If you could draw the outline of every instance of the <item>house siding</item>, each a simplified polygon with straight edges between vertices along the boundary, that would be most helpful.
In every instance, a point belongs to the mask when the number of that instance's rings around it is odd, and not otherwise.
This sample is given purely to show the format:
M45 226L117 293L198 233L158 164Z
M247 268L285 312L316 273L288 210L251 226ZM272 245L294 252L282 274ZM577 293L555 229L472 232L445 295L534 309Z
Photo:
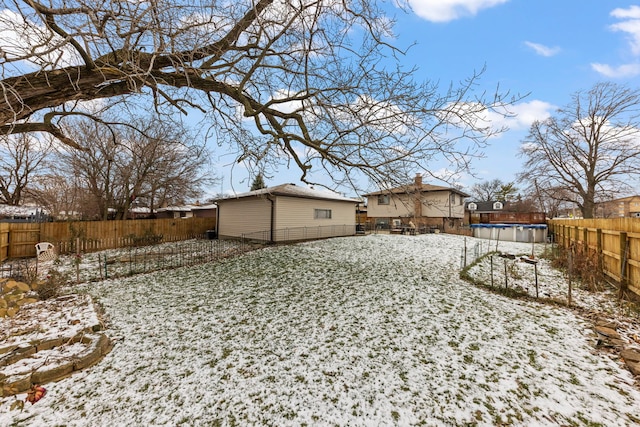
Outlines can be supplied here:
M233 238L244 237L255 240L280 242L353 235L355 234L355 202L351 202L281 196L271 196L274 204L273 209L274 214L272 231L271 208L271 201L265 197L251 197L236 199L227 199L219 201L219 223L218 234L220 238ZM314 209L324 209L331 210L331 219L314 219Z
M450 192L446 191L441 191L437 192L430 192L428 198L423 197L422 209L423 217L446 218L464 218L464 204L460 195L453 193L455 195L455 199L451 205L450 202Z
M464 205L462 196L455 194L455 200L450 210L449 198L451 193L447 191L437 191L425 193L421 196L421 218L464 218ZM368 208L368 217L387 217L391 218L408 217L413 217L414 214L415 200L413 195L405 194L393 194L389 205L378 205L378 201L377 196L369 197Z
M413 197L407 194L395 194L390 196L390 203L387 205L378 205L378 196L373 196L368 198L367 209L369 217L407 217L412 216L414 205Z
M595 212L594 213L596 217L605 218L628 217L640 217L640 196L631 196L623 198L596 204Z
M304 240L316 238L351 235L355 234L355 203L328 200L299 198L280 196L276 198L275 215L275 232L273 237L275 241L298 240ZM322 209L331 210L331 219L314 219L314 209Z
M241 199L237 200L229 199L220 201L218 205L219 213L219 223L218 234L221 238L230 237L240 237L243 235L254 233L267 233L263 240L270 240L269 232L271 228L271 201L266 198L260 197Z

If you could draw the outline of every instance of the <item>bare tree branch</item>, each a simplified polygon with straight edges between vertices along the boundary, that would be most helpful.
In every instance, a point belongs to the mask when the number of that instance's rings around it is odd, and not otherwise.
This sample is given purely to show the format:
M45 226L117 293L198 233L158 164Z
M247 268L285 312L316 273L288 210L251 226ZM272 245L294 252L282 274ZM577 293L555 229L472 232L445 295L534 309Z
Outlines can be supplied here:
M555 116L532 125L528 137L524 140L520 153L525 159L525 171L520 176L521 181L535 182L537 192L545 192L558 200L574 203L581 209L583 217L592 218L596 201L610 199L615 195L630 189L629 182L640 174L640 90L634 90L611 83L599 83L588 91L575 93L571 104L558 110Z
M90 113L99 120L106 108L97 113L86 107L89 101L107 103L111 109L152 108L163 118L200 111L216 143L235 149L235 159L266 173L293 162L300 169L302 180L313 181L316 170L331 174L337 183L350 181L355 168L375 182L402 182L416 170L428 172L434 159L446 159L454 170L467 168L472 157L481 155L488 138L505 129L492 129L486 116L490 113L508 115L508 106L518 100L505 93L476 93L480 72L456 86L442 89L432 82L415 82L413 69L402 69L396 58L406 52L392 45L392 21L385 16L377 2L366 0L337 1L315 0L248 0L205 4L192 0L158 0L151 2L68 0L26 0L9 4L0 14L0 27L19 42L4 48L0 57L0 133L6 134L44 130L72 147L79 147L63 130L70 116L56 115L57 123L43 119L47 113L75 112Z

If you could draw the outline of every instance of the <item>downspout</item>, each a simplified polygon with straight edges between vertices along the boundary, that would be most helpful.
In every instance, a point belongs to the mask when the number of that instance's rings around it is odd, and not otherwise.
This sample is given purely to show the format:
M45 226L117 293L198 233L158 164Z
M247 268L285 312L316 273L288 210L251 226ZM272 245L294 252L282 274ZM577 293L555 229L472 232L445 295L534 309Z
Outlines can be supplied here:
M216 225L215 227L216 239L219 239L220 237L219 229L220 215L220 208L219 204L216 203Z
M270 215L271 215L270 222L270 236L269 238L271 243L275 243L274 240L275 217L275 200L273 199L269 196L267 196L267 200L269 200L271 204Z

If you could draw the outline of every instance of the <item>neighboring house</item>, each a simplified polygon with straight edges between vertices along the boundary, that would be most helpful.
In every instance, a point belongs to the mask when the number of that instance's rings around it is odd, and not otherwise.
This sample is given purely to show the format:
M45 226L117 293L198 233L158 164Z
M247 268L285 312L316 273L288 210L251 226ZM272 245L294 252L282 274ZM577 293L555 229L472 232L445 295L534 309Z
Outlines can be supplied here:
M195 204L190 204L179 206L172 206L160 208L156 210L156 218L183 218L200 217L215 218L217 215L217 205L215 204L201 205L197 203Z
M488 202L467 202L465 206L467 220L473 231L474 237L496 240L524 242L545 242L547 237L546 215L540 212L516 212L517 204L504 201L490 201Z
M149 207L136 206L129 208L128 218L131 219L148 219L153 217L154 215L152 211Z
M51 218L49 214L45 209L38 206L24 206L26 205L18 206L0 204L0 220L4 222L42 222L51 221Z
M218 212L218 238L244 238L261 241L272 242L295 241L340 236L354 235L356 230L356 204L360 201L342 196L334 193L296 186L295 184L285 184L277 186L265 188L217 200Z
M192 207L193 217L204 218L217 218L217 204L212 204L202 205L196 204L197 205Z
M445 231L456 228L463 224L464 218L464 199L469 196L459 189L422 183L422 176L417 174L413 184L370 193L364 195L367 199L367 214L372 226L379 228L386 228L395 229L408 226L411 221L420 231L429 228L437 228Z
M156 218L188 218L193 217L192 205L184 205L180 206L169 206L156 209Z
M517 205L507 201L499 201L477 202L474 201L465 203L465 221L469 224L494 224L498 223L517 224L541 224L546 223L546 218L544 213L540 212L525 212L517 211Z
M594 216L598 218L608 218L631 217L640 218L640 195L636 195L634 196L630 196L596 204Z

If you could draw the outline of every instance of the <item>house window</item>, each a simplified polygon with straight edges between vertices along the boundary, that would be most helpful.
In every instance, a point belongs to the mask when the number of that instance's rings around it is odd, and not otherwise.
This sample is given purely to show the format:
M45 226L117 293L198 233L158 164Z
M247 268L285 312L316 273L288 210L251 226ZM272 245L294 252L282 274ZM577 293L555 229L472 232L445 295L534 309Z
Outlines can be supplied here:
M472 202L468 204L468 209L469 211L473 211L477 210L477 204L473 202Z
M315 209L314 212L314 219L331 219L332 217L332 211L329 209Z
M493 207L494 210L502 210L503 208L503 203L501 202L494 202Z
M378 198L378 205L389 205L390 203L390 196L387 194L383 194L385 195L379 195Z

